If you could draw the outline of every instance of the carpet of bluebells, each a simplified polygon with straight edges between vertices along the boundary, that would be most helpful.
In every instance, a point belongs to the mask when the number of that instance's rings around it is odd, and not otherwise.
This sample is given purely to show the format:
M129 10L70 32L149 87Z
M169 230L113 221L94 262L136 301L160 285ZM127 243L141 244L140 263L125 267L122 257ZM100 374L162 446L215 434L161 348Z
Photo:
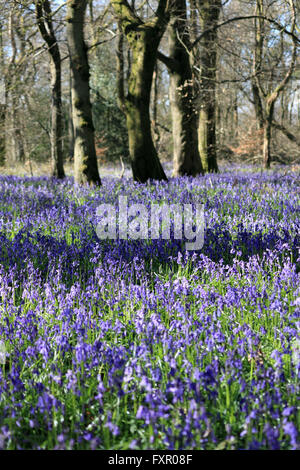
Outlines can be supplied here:
M141 185L129 179L104 178L102 188L76 187L71 179L61 182L48 178L0 177L0 338L2 350L0 360L0 449L299 449L299 331L300 321L299 222L300 180L295 173L263 172L228 170L219 174L196 178L175 178L166 182ZM128 195L128 203L143 203L150 207L151 202L184 203L202 202L205 206L205 243L200 251L184 251L184 240L98 240L95 229L96 210L100 203L116 203L119 195Z

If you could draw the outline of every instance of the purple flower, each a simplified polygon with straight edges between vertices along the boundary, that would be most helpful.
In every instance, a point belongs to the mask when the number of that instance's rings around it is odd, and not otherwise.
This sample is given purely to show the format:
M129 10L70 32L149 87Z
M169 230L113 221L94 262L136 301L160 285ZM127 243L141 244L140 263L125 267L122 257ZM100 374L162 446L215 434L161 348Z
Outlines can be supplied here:
M297 441L298 434L297 430L295 426L292 422L286 421L285 421L283 425L283 429L286 435L287 434L290 438L291 444L293 447L293 449L297 449L299 445L299 444Z

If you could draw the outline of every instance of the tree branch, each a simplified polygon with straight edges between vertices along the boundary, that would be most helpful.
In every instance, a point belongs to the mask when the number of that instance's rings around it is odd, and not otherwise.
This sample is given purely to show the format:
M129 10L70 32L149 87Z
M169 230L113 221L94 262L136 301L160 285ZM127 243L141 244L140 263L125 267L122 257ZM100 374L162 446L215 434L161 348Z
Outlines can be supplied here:
M203 31L191 44L190 49L193 49L201 40L208 32L211 32L216 30L224 26L233 22L244 20L253 19L257 18L258 19L263 19L267 21L275 26L281 31L290 36L298 43L300 44L300 38L295 35L293 31L289 31L279 23L277 21L263 15L262 16L258 15L250 15L248 16L239 16L232 18L230 18L214 26Z
M171 72L175 72L180 70L180 68L179 63L175 60L165 55L159 51L157 53L157 57L160 61L164 63Z
M296 144L300 147L300 137L296 136L291 132L284 126L275 121L273 121L272 124L274 128L280 131L292 142Z

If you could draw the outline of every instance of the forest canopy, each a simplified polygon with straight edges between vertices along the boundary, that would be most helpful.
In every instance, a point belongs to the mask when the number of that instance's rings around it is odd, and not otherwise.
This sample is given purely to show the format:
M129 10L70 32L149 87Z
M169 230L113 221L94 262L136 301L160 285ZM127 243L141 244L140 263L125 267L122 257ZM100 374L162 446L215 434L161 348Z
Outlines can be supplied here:
M9 168L20 167L32 172L34 168L51 166L51 174L62 179L71 167L77 182L100 183L101 165L111 164L119 168L131 163L134 180L144 182L149 179L167 179L161 162L173 161L173 175L195 175L218 170L218 161L235 160L270 167L271 163L299 163L300 86L299 81L299 3L293 0L172 0L168 1L86 0L52 1L48 0L1 1L0 37L0 165Z

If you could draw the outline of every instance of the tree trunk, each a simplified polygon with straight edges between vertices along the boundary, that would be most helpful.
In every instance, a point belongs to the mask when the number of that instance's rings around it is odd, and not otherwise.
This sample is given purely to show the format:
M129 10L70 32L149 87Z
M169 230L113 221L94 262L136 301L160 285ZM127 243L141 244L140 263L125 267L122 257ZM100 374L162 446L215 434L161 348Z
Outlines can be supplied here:
M6 109L7 134L6 147L6 157L7 163L13 165L18 162L23 162L25 159L25 155L19 115L20 109L20 103L19 99L20 95L19 90L19 77L16 71L16 61L18 53L16 40L15 36L16 32L16 24L17 22L15 16L16 14L15 5L11 5L9 13L8 27L9 45L11 49L11 55L6 72L4 75L4 89ZM1 53L2 56L3 51Z
M256 118L257 129L259 130L263 129L264 125L264 120L263 107L261 99L259 92L259 90L255 82L253 80L252 85L252 93L254 105L255 114Z
M24 146L19 113L20 107L19 96L18 98L16 87L12 86L14 88L11 93L11 102L12 106L11 113L11 125L12 147L12 161L15 163L23 163L25 160L25 155Z
M72 74L72 112L75 137L74 154L74 166L75 182L78 184L101 184L97 163L94 138L94 130L90 97L89 78L89 68L87 52L87 48L84 39L84 20L87 4L87 0L69 0L67 12L67 36Z
M286 109L288 114L287 119L288 117L288 121L291 126L293 125L293 113L295 102L296 93L294 93L292 99L290 106L290 109L287 104Z
M238 99L237 90L235 89L233 89L233 111L232 115L233 127L233 141L234 145L237 145L238 141L238 127L239 123L238 104Z
M118 35L116 55L116 70L117 92L117 103L119 108L121 112L125 113L125 109L124 102L125 104L124 70L124 34L123 34L120 21L118 21Z
M200 108L198 130L199 151L203 168L205 172L217 172L218 170L216 151L216 99L215 95L216 91L216 66L217 56L216 52L217 40L217 30L211 30L217 24L221 7L221 0L206 0L202 1L198 0L199 19L202 31L210 29L204 36L200 42L201 51L200 52Z
M173 142L174 174L176 176L187 175L194 176L203 172L198 147L197 125L198 121L196 111L194 105L193 80L189 54L187 50L189 43L189 38L186 31L186 0L176 0L176 3L171 12L171 18L169 28L169 48L170 52L169 57L174 65L173 67L169 67L170 79L170 99L172 120Z
M69 146L68 155L68 160L71 162L75 161L74 160L74 144L75 138L73 121L72 102L72 77L71 68L69 65L69 83L68 104L68 148Z
M264 124L263 145L263 156L264 166L266 169L270 168L271 160L271 142L272 124L274 112L274 107L275 101L273 101L269 104L267 104L266 109L266 113L265 111L266 116Z
M51 89L51 131L50 136L51 148L52 176L59 178L65 178L63 163L62 130L62 111L61 88L61 59L58 45L53 28L51 7L49 0L36 0L36 14L38 26L41 34L47 46L50 59Z
M255 18L254 23L255 45L253 57L253 72L254 76L251 81L252 89L252 93L254 104L257 126L258 131L264 129L264 113L263 104L261 96L261 92L260 75L262 71L262 61L264 42L265 37L264 32L264 20L261 18ZM255 14L259 16L264 14L263 0L256 0Z
M4 104L0 104L0 166L3 166L5 162L5 157L6 137L6 105Z
M5 162L6 136L6 121L7 109L7 105L6 100L4 104L0 104L0 166L4 166ZM5 82L6 80L4 69L5 65L4 64L4 60L3 37L3 26L1 22L0 27L0 65L1 71L4 75L3 79L4 85L4 98L6 98Z
M14 165L17 163L23 163L25 160L25 153L19 113L20 113L20 106L18 84L17 77L11 74L14 70L14 65L10 63L10 68L9 72L11 75L7 75L5 78L4 88L6 116L5 115L6 125L6 160L9 165Z
M199 150L201 158L202 165L205 172L217 172L218 170L217 160L216 153L216 144L215 121L215 114L214 103L210 100L210 104L207 102L201 106L199 117L198 132Z
M51 107L51 149L52 171L52 176L59 178L64 178L65 174L63 164L62 132L62 113L61 90L61 75L60 58L58 55L57 59L50 64L51 80L51 92L52 96Z
M165 174L158 158L157 153L152 140L149 108L150 106L150 99L152 79L156 58L156 53L158 45L158 41L154 34L146 30L137 35L140 39L136 39L131 43L132 51L132 57L131 72L128 87L128 93L125 104L125 111L128 131L129 143L129 150L131 158L133 175L134 179L143 183L148 179L167 180Z
M148 23L143 23L135 14L133 10L129 5L126 0L115 0L112 4L117 14L123 31L126 36L132 55L130 73L128 84L128 92L124 99L123 105L127 124L129 143L129 150L134 180L144 183L149 179L163 180L167 179L158 157L152 138L151 132L150 109L150 98L153 74L156 61L157 49L161 38L166 26L166 20L163 16L162 12L153 20ZM158 9L162 9L163 5L168 2L161 0Z
M158 151L159 146L160 142L160 135L158 123L158 100L159 78L159 72L158 63L156 60L156 63L153 78L154 89L153 90L153 101L152 122L152 131L156 150Z

